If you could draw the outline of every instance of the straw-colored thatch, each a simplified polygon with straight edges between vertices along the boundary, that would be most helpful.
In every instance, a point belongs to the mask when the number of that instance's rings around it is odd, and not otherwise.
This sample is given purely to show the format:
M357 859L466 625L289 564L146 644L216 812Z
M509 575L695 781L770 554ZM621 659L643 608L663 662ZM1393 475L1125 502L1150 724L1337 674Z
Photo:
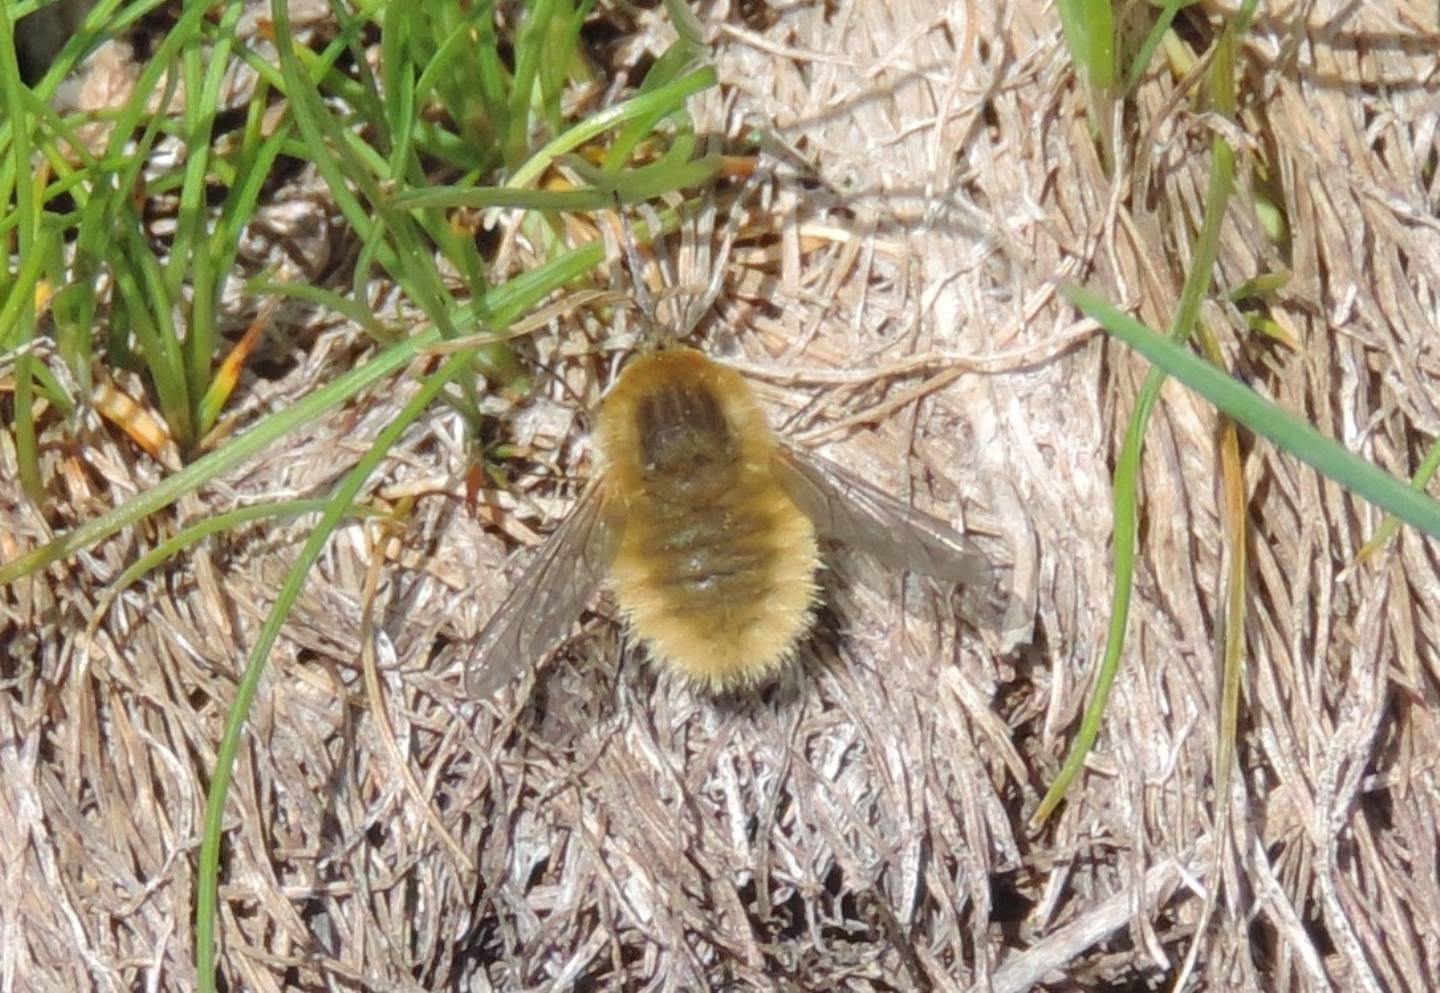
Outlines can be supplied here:
M768 260L742 253L708 330L711 349L749 370L785 431L950 519L987 516L1005 532L1018 588L1034 606L1031 644L1010 650L967 629L931 587L863 568L837 570L834 610L800 665L767 691L717 702L653 670L622 644L602 602L567 649L483 707L466 701L459 677L465 645L508 588L501 566L564 511L566 490L534 476L467 513L460 420L438 406L392 455L376 493L417 498L403 533L352 523L335 540L275 652L242 748L228 814L220 915L223 967L232 989L993 990L1151 988L1173 980L1194 940L1199 989L1428 991L1440 983L1440 877L1436 868L1436 549L1406 530L1383 555L1345 574L1380 515L1259 441L1247 446L1251 560L1244 710L1220 905L1196 935L1215 857L1216 624L1221 556L1215 415L1185 390L1167 386L1147 439L1140 565L1125 670L1088 771L1050 828L1035 836L1023 827L1070 740L1109 616L1110 468L1145 364L1083 326L1052 290L1057 274L1082 278L1161 325L1174 308L1203 199L1215 118L1193 113L1181 79L1157 71L1118 125L1121 183L1108 179L1049 3L846 2L707 9L725 96L701 108L717 133L763 125L781 164L765 207L782 235ZM0 591L0 867L0 986L30 990L191 989L198 824L220 728L248 649L305 530L271 521L211 540L154 573L110 606L87 656L80 637L109 581L177 518L170 515ZM1433 340L1440 315L1439 26L1434 4L1272 4L1243 45L1242 181L1219 255L1220 290L1288 260L1296 274L1274 305L1300 350L1242 339L1243 314L1210 304L1203 316L1259 388L1393 473L1408 474L1437 428ZM46 449L54 505L45 522L9 488L0 495L0 554L6 558L154 483L164 470L95 421L83 420L77 444ZM404 383L339 412L180 506L181 518L324 487L354 460L411 389ZM569 471L585 451L574 396L596 399L614 364L578 321L562 320L534 348L566 380L503 421L520 447ZM359 336L286 311L241 405L252 415L300 394L358 360ZM345 253L304 172L277 190L268 236ZM1262 159L1291 226L1286 253L1264 239L1247 204ZM637 38L604 54L618 68L663 43L662 13L626 11ZM383 556L370 639L361 637L368 570ZM15 479L14 451L0 438L0 474ZM361 678L366 646L380 674L374 691ZM1197 44L1207 21L1184 16Z

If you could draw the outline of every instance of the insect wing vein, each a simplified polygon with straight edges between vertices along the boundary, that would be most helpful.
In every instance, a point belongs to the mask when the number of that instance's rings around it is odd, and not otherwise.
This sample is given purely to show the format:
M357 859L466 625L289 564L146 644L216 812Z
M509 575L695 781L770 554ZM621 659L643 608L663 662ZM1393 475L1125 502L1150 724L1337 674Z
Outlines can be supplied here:
M995 578L988 558L973 541L937 519L911 507L819 456L783 446L777 450L777 476L793 500L815 523L822 536L848 544L887 566L920 573L955 584L988 584Z
M479 635L466 669L466 690L472 697L484 699L511 679L525 664L538 663L567 633L603 580L616 544L604 511L605 493L597 482L586 489L566 519L541 546L503 603Z

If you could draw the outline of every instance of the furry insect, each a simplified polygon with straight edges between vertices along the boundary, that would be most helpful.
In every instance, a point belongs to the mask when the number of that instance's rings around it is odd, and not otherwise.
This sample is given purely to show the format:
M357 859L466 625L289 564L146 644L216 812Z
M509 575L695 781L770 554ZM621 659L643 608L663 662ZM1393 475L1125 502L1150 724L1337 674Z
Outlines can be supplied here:
M790 658L812 625L817 603L821 537L847 543L885 564L926 574L951 584L979 584L990 578L989 562L972 541L933 517L917 511L823 459L792 448L774 436L749 386L737 372L688 347L662 343L632 358L600 405L595 429L603 465L563 524L548 538L478 639L465 671L468 693L483 699L554 648L598 589L608 585L628 626L656 661L715 691L762 680Z

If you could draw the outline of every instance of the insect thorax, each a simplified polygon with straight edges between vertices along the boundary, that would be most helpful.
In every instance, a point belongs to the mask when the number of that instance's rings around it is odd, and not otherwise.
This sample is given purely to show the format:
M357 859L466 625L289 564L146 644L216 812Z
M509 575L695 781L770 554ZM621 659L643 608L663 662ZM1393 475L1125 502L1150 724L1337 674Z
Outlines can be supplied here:
M675 475L703 474L728 467L734 460L737 442L718 399L706 383L699 380L683 380L660 385L640 399L635 408L635 433L639 443L639 459L648 474Z

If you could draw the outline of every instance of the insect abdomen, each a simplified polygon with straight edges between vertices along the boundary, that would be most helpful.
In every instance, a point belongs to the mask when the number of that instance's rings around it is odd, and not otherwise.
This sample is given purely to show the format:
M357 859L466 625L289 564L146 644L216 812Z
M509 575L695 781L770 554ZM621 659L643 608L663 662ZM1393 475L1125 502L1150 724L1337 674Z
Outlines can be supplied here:
M755 679L769 672L788 657L809 626L816 593L814 575L818 562L813 526L769 480L738 480L731 499L686 513L672 507L631 505L631 525L612 569L612 584L631 627L656 657L694 679L718 687Z
M775 443L750 391L737 374L688 349L677 349L642 358L628 368L602 407L601 438L617 493L624 493L626 526L611 572L611 585L631 628L656 659L716 688L761 677L785 659L810 625L818 557L814 527L777 482L770 465Z
M735 607L758 602L773 594L772 562L778 551L769 544L773 521L729 500L726 505L683 509L657 506L650 521L648 544L656 550L650 572L655 582L666 591L674 611L701 616L731 614Z

